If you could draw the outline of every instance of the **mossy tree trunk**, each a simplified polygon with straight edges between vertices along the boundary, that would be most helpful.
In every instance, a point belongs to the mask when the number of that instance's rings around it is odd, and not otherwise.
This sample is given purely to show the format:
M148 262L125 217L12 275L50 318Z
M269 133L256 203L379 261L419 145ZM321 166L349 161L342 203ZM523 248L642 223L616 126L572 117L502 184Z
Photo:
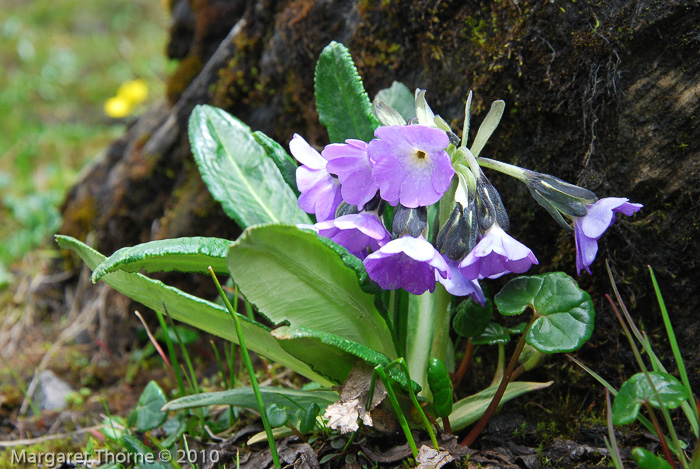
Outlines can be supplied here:
M478 125L493 100L504 99L508 106L501 125L482 155L554 175L589 188L601 196L624 196L645 206L633 219L619 220L602 239L592 276L584 275L579 280L596 300L598 336L617 328L602 294L611 291L603 262L608 257L625 299L646 324L660 323L646 266L655 267L698 390L700 321L695 319L700 303L696 285L699 278L700 201L700 5L696 1L640 0L585 1L505 0L494 2L439 0L342 1L338 0L247 1L177 0L173 2L173 26L169 55L180 59L180 66L169 80L168 99L137 120L75 186L65 202L62 233L85 239L90 232L95 246L106 254L127 245L160 238L201 235L235 238L239 231L207 193L190 154L186 125L192 106L204 102L220 107L286 145L295 131L319 147L328 142L325 130L319 125L313 97L313 68L320 52L332 39L349 46L371 97L394 80L427 90L431 107L460 131L467 91L474 89L473 120ZM575 245L518 182L489 173L504 199L512 221L512 234L531 247L540 260L539 270L561 270L575 275ZM588 348L584 356L597 361L605 349Z

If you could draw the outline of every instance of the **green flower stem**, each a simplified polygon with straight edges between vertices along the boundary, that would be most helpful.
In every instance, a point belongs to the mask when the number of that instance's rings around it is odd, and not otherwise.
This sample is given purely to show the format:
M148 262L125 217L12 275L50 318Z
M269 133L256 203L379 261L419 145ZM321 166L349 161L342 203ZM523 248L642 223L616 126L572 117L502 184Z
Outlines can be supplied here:
M435 321L433 337L430 354L430 357L437 358L444 362L446 361L447 351L447 345L449 340L450 324L450 318L449 309L452 297L446 290L442 284L438 283L435 290L432 294L435 298L434 304L435 312ZM427 370L427 361L425 366Z
M518 362L519 357L525 345L527 332L537 317L533 316L522 334L498 388L485 412L475 426L465 438L459 444L463 446L468 446L472 444L483 430L500 403L509 382Z
M396 413L401 427L406 437L412 452L414 458L418 457L418 450L414 439L412 435L405 416L401 409L398 401L390 383L390 381L381 365L377 365L374 369L370 385L370 389L367 408L369 408L371 403L377 375L381 379L387 391L387 394Z
M274 466L277 469L281 468L280 460L278 455L275 441L262 398L256 378L255 374L245 342L240 321L235 310L232 306L221 286L212 268L208 267L218 291L226 307L234 321L237 336L241 350L241 355L248 372L251 383L256 399L257 404L265 430L270 448Z
M502 173L520 180L523 182L527 181L525 170L517 166L505 163L487 158L483 157L479 157L475 159L479 165Z
M498 349L498 353L497 366L492 379L490 386L496 385L498 383L502 381L504 375L505 365L505 344L501 343L497 344Z

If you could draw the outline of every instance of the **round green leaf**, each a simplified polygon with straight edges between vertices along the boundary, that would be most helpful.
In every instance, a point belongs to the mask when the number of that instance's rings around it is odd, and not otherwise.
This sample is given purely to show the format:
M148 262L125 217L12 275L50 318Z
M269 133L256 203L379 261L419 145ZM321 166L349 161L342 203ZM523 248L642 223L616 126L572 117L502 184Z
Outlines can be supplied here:
M142 393L134 410L136 415L136 429L140 432L144 432L156 428L164 423L168 414L160 409L166 404L167 400L165 394L155 381L150 381Z
M543 281L540 276L523 276L512 279L508 282L494 298L499 313L507 316L518 315L522 313L529 307L533 307L535 297L541 288Z
M288 417L286 411L282 408L273 403L267 407L266 412L269 422L272 427L279 427L283 426L287 423Z
M543 353L569 352L577 349L592 335L594 319L594 306L589 294L579 288L575 280L562 272L552 272L529 277L521 277L511 280L494 298L500 313L507 315L520 314L528 308L533 308L536 318L526 335L527 343Z
M473 337L479 335L484 331L490 322L493 316L493 305L489 298L483 307L470 298L458 305L453 321L453 327L456 333L463 337Z
M672 469L672 466L664 459L645 449L640 447L637 447L632 450L632 457L641 469Z
M659 408L673 409L678 407L686 400L690 398L688 391L675 377L666 373L658 372L652 372L647 374L658 394L660 401L659 401L645 373L638 373L624 383L614 401L612 408L613 424L618 425L624 425L633 422L637 417L640 408L643 403L648 402L654 407Z
M510 336L507 329L499 324L495 323L490 323L481 334L472 338L472 342L476 345L488 345L505 344L510 341Z

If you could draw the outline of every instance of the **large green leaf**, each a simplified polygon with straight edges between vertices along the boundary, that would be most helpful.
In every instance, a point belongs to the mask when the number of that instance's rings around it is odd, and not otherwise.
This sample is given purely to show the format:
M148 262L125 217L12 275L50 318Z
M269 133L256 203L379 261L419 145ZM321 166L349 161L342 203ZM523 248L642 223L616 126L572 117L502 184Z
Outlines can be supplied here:
M593 304L589 294L579 288L575 280L562 272L552 272L541 275L519 277L510 281L496 296L494 300L500 313L506 315L520 314L528 308L533 308L536 318L526 335L527 343L539 351L545 353L569 352L577 349L592 335L595 315Z
M623 425L631 423L636 420L641 405L647 402L657 408L673 409L684 403L690 396L689 392L676 378L669 374L660 372L649 372L648 377L643 373L638 373L623 383L614 401L612 408L612 416L614 425ZM654 388L649 382L650 378Z
M337 250L330 247L313 232L301 230L293 226L277 225L267 225L248 228L229 249L228 264L231 274L245 297L258 308L259 312L276 324L286 323L293 328L304 327L313 330L333 334L366 346L393 359L396 354L389 329L374 303L376 297L362 290L357 271L347 265Z
M212 334L233 342L238 343L232 318L224 308L213 303L191 295L140 274L118 271L105 275L102 280L116 290L151 309L164 312L164 304L171 316L175 319ZM308 378L329 387L331 382L314 372L305 364L284 351L270 334L269 329L243 316L239 315L246 342L249 349L283 365ZM59 235L55 237L60 247L75 251L92 270L105 260L105 256L73 238Z
M320 122L327 128L331 143L343 142L347 139L357 139L369 142L374 136L374 131L379 125L378 119L374 116L369 99L348 49L343 45L332 41L321 53L315 71L315 97Z
M452 414L450 414L450 422L453 431L457 431L475 422L481 417L493 398L499 385L494 385L466 398L462 399L454 404ZM511 400L525 393L543 389L549 387L554 381L544 383L515 381L508 384L507 388L500 402L499 407Z
M216 405L225 405L243 407L259 410L252 387L243 387L225 391L195 394L176 399L168 403L163 407L163 411L177 410ZM308 391L265 386L260 386L260 392L266 405L273 404L283 407L294 409L298 409L297 405L306 408L315 403L322 409L338 400L338 393L334 391L320 390L308 390Z
M386 366L391 362L388 357L365 346L332 334L310 330L306 328L292 328L284 326L272 331L272 335L279 340L280 345L289 353L308 364L316 372L338 383L344 383L354 366L360 361L364 361L373 367L379 365ZM403 387L407 389L408 383L406 375L394 366L387 374ZM414 391L419 392L421 388L418 384L414 383Z
M286 183L272 159L268 158L266 150L258 143L252 134L250 128L221 109L205 105L198 105L193 109L189 122L189 135L193 153L203 179L213 197L222 204L223 210L243 228L253 225L267 223L310 223L308 215L299 208L294 192Z
M144 268L147 272L170 271L201 273L208 273L208 266L212 267L216 273L227 274L226 257L231 241L218 238L192 237L152 241L131 247L122 248L96 267L90 280L95 283L107 274L119 270L130 272L137 272Z

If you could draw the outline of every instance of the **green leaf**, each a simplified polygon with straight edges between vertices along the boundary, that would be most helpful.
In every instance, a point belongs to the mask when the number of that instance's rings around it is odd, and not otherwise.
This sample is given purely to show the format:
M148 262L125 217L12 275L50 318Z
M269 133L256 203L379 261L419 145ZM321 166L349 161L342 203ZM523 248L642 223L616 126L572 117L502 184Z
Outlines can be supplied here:
M510 340L510 335L508 329L496 323L490 323L480 334L472 338L473 345L486 345L507 344Z
M360 361L364 361L373 367L377 365L387 366L391 361L386 355L375 351L368 347L336 335L303 328L293 328L283 326L271 332L278 340L283 349L307 364L316 372L338 383L344 383L354 366ZM406 375L396 367L389 370L388 375L406 389L408 384ZM414 392L419 392L421 388L418 384L414 382Z
M672 466L663 458L641 447L637 447L632 450L632 456L640 469L672 469Z
M164 313L164 303L171 317L204 331L238 344L238 340L233 325L233 320L223 307L186 293L140 274L117 271L104 276L102 280L116 290L152 309ZM248 348L253 351L281 364L310 379L327 386L333 384L314 372L306 365L284 351L270 334L268 328L243 316L239 315ZM105 256L73 238L59 235L55 237L60 247L75 251L92 270L105 260Z
M374 303L375 297L362 290L357 270L345 263L351 260L339 254L338 250L343 248L332 248L312 232L300 230L293 226L267 225L247 229L229 249L228 264L232 276L246 299L256 306L259 312L276 324L286 323L293 328L302 327L339 336L370 348L392 359L397 358L389 328ZM361 264L354 264L358 270Z
M167 417L167 413L160 410L167 401L165 394L155 381L150 381L142 393L135 408L136 418L136 429L140 432L144 432L158 427L164 423Z
M369 142L374 136L374 130L379 126L379 122L372 112L372 108L368 97L348 49L343 45L333 41L321 52L315 71L315 97L320 122L327 128L331 143L341 143L348 139L357 139Z
M495 302L499 312L505 315L520 314L529 307L533 309L536 318L526 335L527 343L544 353L570 352L579 348L592 335L595 315L593 304L589 294L579 288L575 280L562 272L552 272L528 277L519 277L512 280L496 295Z
M320 410L319 406L314 402L305 409L302 415L300 420L299 427L300 432L304 434L312 432L314 430L317 420L316 420Z
M282 408L273 403L268 405L265 411L267 415L269 422L272 427L280 427L286 424L288 419L287 412Z
M164 469L172 467L168 462L161 462L161 459L149 448L137 438L135 436L124 434L122 440L125 448L133 455L137 454L141 456L133 459L136 461L142 461L135 465L135 469Z
M475 394L465 398L455 403L450 418L451 426L453 431L457 431L475 422L481 417L493 398L499 385L494 385ZM507 402L519 396L528 392L539 390L549 387L554 381L544 383L515 381L508 384L507 388L499 405L499 408Z
M459 304L453 320L453 327L456 333L463 337L474 337L480 335L490 323L493 316L493 307L491 299L487 299L484 307L475 302L471 297Z
M390 87L379 91L376 96L376 99L379 99L389 105L400 114L407 122L412 118L416 117L414 92L413 94L407 86L400 82L394 81Z
M623 383L613 403L612 409L613 423L617 425L623 425L631 423L636 419L641 405L647 402L653 407L658 408L663 407L670 410L678 407L690 397L688 391L676 378L669 374L660 372L649 372L648 376L654 385L653 389L645 373L638 373ZM657 398L654 387L658 393L660 402Z
M118 250L104 262L97 266L92 274L91 281L96 284L105 274L120 270L131 272L137 272L143 269L148 272L173 271L209 274L208 267L212 266L215 272L221 274L228 274L226 263L226 255L231 241L217 238L191 237L153 241Z
M274 162L288 186L292 189L297 197L300 193L297 187L296 176L297 163L295 159L289 155L283 147L275 141L260 131L256 131L252 134L255 139L265 150L269 158Z
M243 387L225 391L195 394L176 399L168 403L163 407L164 411L178 410L217 405L224 405L242 407L258 410L256 399L252 387ZM338 393L334 391L322 390L299 390L265 386L261 386L260 391L265 405L275 404L280 407L295 409L299 406L306 408L315 403L321 410L338 400Z
M249 127L224 111L207 105L197 105L192 112L189 123L189 135L193 153L203 179L214 199L221 203L225 212L243 228L253 225L267 223L310 223L310 218L299 208L294 192L287 184L272 160L267 156L267 152L254 138Z

